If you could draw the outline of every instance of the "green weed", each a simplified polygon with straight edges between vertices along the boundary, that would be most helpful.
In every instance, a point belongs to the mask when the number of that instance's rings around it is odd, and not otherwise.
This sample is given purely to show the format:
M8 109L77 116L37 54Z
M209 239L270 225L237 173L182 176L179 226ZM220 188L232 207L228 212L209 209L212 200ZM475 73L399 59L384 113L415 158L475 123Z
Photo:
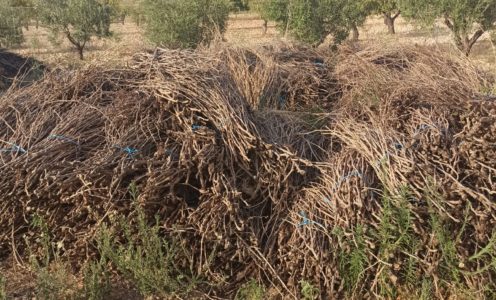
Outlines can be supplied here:
M303 281L300 281L302 299L307 300L311 300L318 299L320 295L320 290L316 287L310 282L305 280L301 280Z
M263 300L264 298L265 290L263 286L259 284L256 280L252 279L243 285L238 291L235 297L236 300Z
M4 277L0 274L0 300L8 299L7 298L6 285L6 281Z
M419 300L428 300L433 299L433 285L432 280L428 278L424 278L422 281L420 289Z
M379 277L378 286L380 294L386 297L397 297L397 290L396 286L400 282L410 289L417 285L417 261L414 255L419 245L419 241L414 232L412 211L408 201L409 195L408 189L404 187L394 196L386 191L382 198L382 210L379 216L380 222L376 234L376 238L379 244L378 257L380 261L387 262ZM401 270L395 270L391 266L399 265Z
M120 274L134 284L140 293L144 295L151 295L168 296L181 294L186 296L198 283L198 278L190 272L186 272L178 263L184 261L186 250L182 248L172 240L168 240L161 235L158 219L150 226L147 221L145 214L137 202L138 193L135 185L131 185L130 192L135 204L135 225L128 219L121 218L116 221L115 227L122 229L123 237L119 239L109 227L103 226L98 239L97 246L102 257L114 265Z
M110 281L110 277L107 270L107 263L104 257L97 261L93 261L88 263L85 268L83 274L83 284L82 299L95 300L105 299L105 297L108 293L111 285Z
M364 226L358 225L354 233L353 238L346 247L352 249L348 252L342 250L338 258L339 262L339 272L344 282L345 287L348 292L352 292L363 278L365 270L368 265L368 260L364 235Z
M72 275L69 271L68 266L59 260L59 251L62 245L58 243L53 243L50 234L47 224L42 217L35 214L30 225L40 231L40 237L38 241L41 247L41 254L39 258L33 253L30 254L30 264L36 278L35 294L38 299L65 299L73 297L73 294L76 289L74 283L70 280ZM26 240L29 250L31 248Z

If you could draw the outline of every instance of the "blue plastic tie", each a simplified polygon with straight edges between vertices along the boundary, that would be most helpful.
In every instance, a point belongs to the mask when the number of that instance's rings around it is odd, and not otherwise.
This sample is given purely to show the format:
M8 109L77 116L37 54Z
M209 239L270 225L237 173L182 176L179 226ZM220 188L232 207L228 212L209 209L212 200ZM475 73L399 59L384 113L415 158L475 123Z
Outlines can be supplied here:
M8 152L17 153L21 152L23 154L27 153L27 150L13 143L7 143L11 145L11 148L6 148L0 149L0 152Z
M345 176L341 176L337 183L336 183L332 189L333 192L335 192L342 183L348 180L353 177L357 177L362 178L363 176L363 174L357 170L355 168L355 170L351 172ZM329 198L325 197L324 198L323 200L328 203L332 203Z
M318 225L322 227L323 227L323 225L317 222L313 221L309 219L304 211L300 211L299 215L303 218L302 222L297 226L300 227L308 225Z
M325 67L325 64L320 62L315 62L314 64L320 67Z
M191 127L193 131L195 131L201 129L202 126L198 125L192 125L192 127Z
M418 130L425 130L429 128L434 128L430 125L426 124L422 124L418 126Z
M423 131L424 131L430 128L435 129L436 127L426 124L422 124L418 126L415 131L414 135L416 135Z
M71 143L77 145L79 145L80 144L76 141L72 139L62 135L50 135L49 134L48 139L52 139L59 140Z
M351 172L345 176L341 176L337 184L336 182L335 189L345 181L346 181L353 177L357 177L362 178L362 173L355 169L355 170Z
M113 146L128 154L128 158L134 158L134 155L138 153L139 151L140 150L130 147L125 147L123 148L117 145L115 145Z
M397 150L402 150L404 147L402 143L397 142L395 143L394 144L394 148Z

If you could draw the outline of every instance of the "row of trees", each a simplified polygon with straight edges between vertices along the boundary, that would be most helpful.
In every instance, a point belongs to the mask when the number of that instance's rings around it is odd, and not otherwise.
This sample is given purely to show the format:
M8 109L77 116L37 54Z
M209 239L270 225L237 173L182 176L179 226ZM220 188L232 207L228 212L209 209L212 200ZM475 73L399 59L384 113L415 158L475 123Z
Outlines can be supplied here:
M130 2L125 0L0 0L0 46L10 46L21 43L23 39L23 26L28 30L30 22L34 21L49 29L53 36L63 36L74 45L81 59L86 45L92 37L104 38L111 36L110 27L112 20L119 20L123 22L126 15L131 15L140 26L144 26L148 38L156 44L174 48L182 48L195 47L202 43L209 43L218 32L223 34L230 11L253 9L258 12L265 21L275 21L280 31L297 39L315 45L322 43L326 37L331 36L336 44L351 36L352 39L359 39L359 28L370 15L382 15L389 33L395 34L395 20L401 15L406 19L432 26L440 18L451 31L457 47L468 55L476 42L485 32L493 30L496 25L496 0L138 0Z
M453 35L456 46L468 56L473 46L485 32L494 30L496 26L496 0L251 0L249 3L254 9L258 10L264 19L275 21L280 29L286 34L290 34L300 40L314 44L319 44L329 35L333 37L335 43L339 43L345 39L351 34L351 38L356 40L359 36L358 28L363 25L367 17L371 15L382 15L389 34L395 34L395 21L401 15L406 19L427 26L432 26L441 19Z
M237 4L242 5L243 1L223 0L138 0L130 3L122 0L0 0L0 46L9 47L23 43L23 26L28 30L30 22L35 21L50 31L52 35L52 40L56 41L58 37L63 36L73 45L82 60L85 47L92 37L102 38L111 37L110 25L112 21L123 21L126 15L132 16L136 23L145 27L147 37L156 44L174 48L182 48L195 47L202 43L211 41L217 32L224 32L229 13Z

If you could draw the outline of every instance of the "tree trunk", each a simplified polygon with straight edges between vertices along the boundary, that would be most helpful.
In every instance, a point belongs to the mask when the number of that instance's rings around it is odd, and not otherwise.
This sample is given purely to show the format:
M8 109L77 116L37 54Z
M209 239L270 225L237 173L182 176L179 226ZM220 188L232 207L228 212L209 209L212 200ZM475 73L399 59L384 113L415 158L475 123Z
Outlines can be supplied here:
M284 35L285 38L287 38L289 34L290 25L291 21L291 9L290 11L291 5L288 5L288 16L285 30Z
M359 37L359 33L358 28L355 24L353 24L351 29L352 35L351 39L353 40L351 41L358 41Z
M79 57L80 60L84 60L84 57L83 53L84 47L82 46L77 46L77 49Z
M470 54L473 47L478 40L484 33L485 32L483 29L479 29L469 38L467 34L461 34L459 31L457 31L453 23L446 15L444 20L447 27L451 30L454 37L454 41L457 48L461 51L468 57Z
M68 28L66 28L65 31L66 36L71 43L75 46L79 55L80 60L84 60L83 51L86 44L86 41L85 41L81 44L80 42L73 38Z
M385 24L388 28L388 33L391 34L395 34L395 22L396 18L400 15L400 11L398 11L395 15L391 15L391 13L383 13L384 18L384 22Z
M467 57L469 56L473 47L480 37L484 34L484 30L480 29L473 34L471 38L469 38L466 34L465 36L463 44L463 50L462 50Z

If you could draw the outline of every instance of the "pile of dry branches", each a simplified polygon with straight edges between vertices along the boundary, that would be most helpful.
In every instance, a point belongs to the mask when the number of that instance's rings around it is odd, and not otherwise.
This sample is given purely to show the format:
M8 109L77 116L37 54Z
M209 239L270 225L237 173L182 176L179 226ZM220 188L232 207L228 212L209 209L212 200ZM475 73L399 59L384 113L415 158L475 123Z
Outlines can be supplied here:
M35 245L36 235L29 225L35 215L42 216L61 245L64 256L79 262L94 254L92 242L100 226L117 214L126 215L131 212L130 184L137 186L139 203L151 218L157 214L166 234L173 235L193 250L192 259L196 269L209 278L228 278L229 284L211 293L226 297L250 277L271 284L282 296L299 297L301 280L312 282L324 297L343 295L387 296L386 285L407 287L410 282L403 273L406 261L413 260L416 266L412 276L432 278L435 294L441 297L454 293L443 272L444 249L436 230L445 227L452 233L454 255L459 273L458 283L475 289L494 284L494 267L485 268L486 258L467 260L492 243L496 188L496 102L482 93L493 84L463 58L449 58L432 48L401 48L387 52L369 48L360 51L342 49L339 55L330 57L308 49L284 49L258 52L227 49L200 52L162 50L136 55L130 67L108 70L92 68L64 78L54 73L30 87L10 91L0 98L0 195L0 258L24 259L26 239ZM416 246L387 248L377 244L377 236L391 207L408 209L408 235L416 239ZM355 276L348 266L359 249L366 267ZM391 232L401 225L391 216Z

